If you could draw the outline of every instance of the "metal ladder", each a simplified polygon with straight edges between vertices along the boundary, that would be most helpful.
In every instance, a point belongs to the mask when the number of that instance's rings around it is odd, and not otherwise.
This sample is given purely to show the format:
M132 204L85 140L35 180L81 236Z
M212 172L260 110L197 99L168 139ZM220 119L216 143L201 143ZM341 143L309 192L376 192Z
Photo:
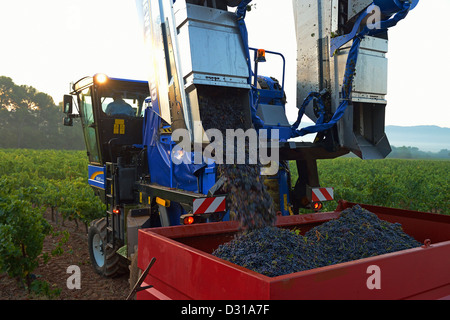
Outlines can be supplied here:
M107 210L106 211L107 215L106 220L106 246L114 250L115 236L115 221L114 216L113 209L115 205L115 199L114 195L115 191L114 180L115 182L114 176L115 172L114 171L115 167L113 162L106 162L105 174L106 178L106 183L105 190Z

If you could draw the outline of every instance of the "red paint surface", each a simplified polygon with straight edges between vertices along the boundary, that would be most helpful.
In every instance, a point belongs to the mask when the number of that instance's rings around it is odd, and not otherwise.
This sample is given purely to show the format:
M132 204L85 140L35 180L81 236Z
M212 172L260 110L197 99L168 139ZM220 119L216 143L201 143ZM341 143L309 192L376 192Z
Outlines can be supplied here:
M138 267L144 270L153 256L157 259L143 285L154 285L152 289L142 291L137 294L138 299L234 299L238 300L281 299L285 300L294 299L450 299L450 216L432 214L362 205L385 221L401 223L405 231L419 241L431 239L431 246L424 248L416 248L378 256L290 274L271 278L249 270L215 257L210 254L221 244L231 240L238 230L238 225L234 222L224 222L139 230ZM287 228L300 228L302 233L319 224L338 217L340 211L354 204L342 202L336 212L331 212L284 217L278 217L277 226ZM380 269L381 289L368 289L367 281L371 274L367 272L370 265L377 265Z

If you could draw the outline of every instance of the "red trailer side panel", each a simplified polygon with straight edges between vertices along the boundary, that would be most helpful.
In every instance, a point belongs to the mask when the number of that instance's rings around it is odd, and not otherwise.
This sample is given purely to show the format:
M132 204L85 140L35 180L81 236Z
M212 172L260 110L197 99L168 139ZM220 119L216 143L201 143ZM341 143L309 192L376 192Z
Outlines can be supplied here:
M280 299L284 300L295 299L384 299L412 299L418 295L423 299L437 299L443 297L439 287L450 286L450 240L427 248L417 248L378 256L311 270L284 276L277 277L271 287L271 299ZM379 275L379 288L373 287ZM445 293L450 295L450 289Z
M139 292L138 299L234 299L238 300L291 299L444 299L450 297L450 216L431 214L361 205L385 220L401 223L406 232L420 241L431 238L431 245L296 273L270 278L210 255L220 244L230 241L239 230L238 225L232 222L224 222L139 230L138 266L143 271L154 256L156 261L142 286L153 284L153 288ZM302 233L319 224L338 217L341 211L352 204L342 202L336 212L284 217L278 219L277 226L285 228L300 228Z

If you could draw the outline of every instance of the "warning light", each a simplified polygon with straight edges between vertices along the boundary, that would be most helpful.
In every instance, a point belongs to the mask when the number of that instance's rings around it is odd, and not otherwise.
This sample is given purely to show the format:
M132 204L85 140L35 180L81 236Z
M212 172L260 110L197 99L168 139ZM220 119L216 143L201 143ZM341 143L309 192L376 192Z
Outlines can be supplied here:
M113 208L113 213L116 214L120 214L120 209L116 208L114 210Z
M100 84L104 84L106 81L107 83L108 77L104 74L96 74L95 76L96 82Z
M316 211L318 211L322 209L323 205L321 202L314 202L313 205L313 209Z
M265 53L266 53L264 49L258 49L257 52L256 62L266 62Z
M183 221L185 225L189 225L194 223L194 217L192 216L189 216L185 217Z

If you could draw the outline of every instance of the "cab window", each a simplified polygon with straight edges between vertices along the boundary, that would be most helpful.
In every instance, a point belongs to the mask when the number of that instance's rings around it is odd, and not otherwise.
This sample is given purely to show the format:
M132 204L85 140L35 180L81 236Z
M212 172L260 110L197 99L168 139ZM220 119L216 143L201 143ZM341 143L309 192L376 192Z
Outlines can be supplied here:
M115 91L110 93L106 94L101 97L101 103L103 112L110 116L120 116L139 117L143 117L145 107L144 104L145 101L148 97L142 94L138 93L123 92L119 91Z

